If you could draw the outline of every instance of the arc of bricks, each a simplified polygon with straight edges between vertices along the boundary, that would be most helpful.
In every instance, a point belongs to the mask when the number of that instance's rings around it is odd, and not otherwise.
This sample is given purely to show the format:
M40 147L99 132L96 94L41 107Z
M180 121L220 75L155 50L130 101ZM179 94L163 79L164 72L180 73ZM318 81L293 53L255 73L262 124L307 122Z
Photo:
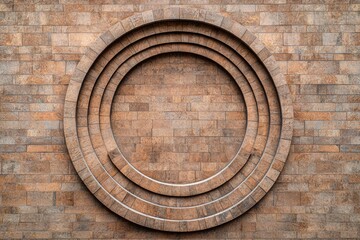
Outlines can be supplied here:
M247 211L267 193L275 182L285 163L289 151L292 134L292 104L288 88L273 57L263 45L248 31L238 23L206 10L179 8L168 8L141 13L121 21L100 37L88 50L78 65L69 84L65 102L64 125L66 142L74 167L83 181L92 193L106 206L119 215L135 223L152 228L167 231L194 231L217 226L233 219ZM218 63L230 74L239 86L244 97L246 107L247 121L245 137L237 154L223 169L212 176L201 181L187 184L176 184L157 181L143 174L131 165L122 154L114 139L110 122L111 106L117 88L128 72L146 59L169 52L188 52L202 56Z

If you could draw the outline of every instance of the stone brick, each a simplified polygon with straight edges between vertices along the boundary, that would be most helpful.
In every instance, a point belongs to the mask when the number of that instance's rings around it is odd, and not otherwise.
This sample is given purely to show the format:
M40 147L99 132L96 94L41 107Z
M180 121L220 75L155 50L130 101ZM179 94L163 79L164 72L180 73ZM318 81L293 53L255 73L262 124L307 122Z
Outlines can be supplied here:
M50 238L52 237L52 233L50 232L44 231L38 232L40 231L29 231L24 233L24 238L33 239L43 239Z
M74 204L74 192L57 192L56 195L56 205L59 206L73 206Z
M285 19L286 15L285 13L273 12L261 12L260 15L260 25L282 25L285 23Z
M129 110L132 111L149 111L149 104L147 103L131 103L129 107Z
M340 64L340 73L343 74L360 74L359 66L359 62L357 61L341 61Z
M28 206L50 206L54 205L55 200L54 197L56 195L52 192L27 192L26 201Z
M322 36L323 45L340 45L342 40L341 35L340 33L323 33Z
M19 71L19 62L15 61L1 61L0 64L0 74L17 74Z
M33 69L34 73L37 74L54 74L65 73L65 63L63 62L47 61L45 62L35 62Z
M60 33L54 33L52 34L51 35L51 44L54 46L68 46L69 42L69 39L68 34Z
M0 34L0 44L3 46L21 46L22 44L22 34L20 33L8 34L2 33L4 34Z
M40 46L49 45L50 41L50 38L48 34L40 34L37 33L33 34L23 34L23 45L28 46Z
M4 206L22 206L26 204L26 192L24 191L15 191L17 192L9 191L2 191L1 196L1 205Z
M69 33L68 37L69 45L72 46L87 46L94 41L95 41L96 37L96 34L90 33Z

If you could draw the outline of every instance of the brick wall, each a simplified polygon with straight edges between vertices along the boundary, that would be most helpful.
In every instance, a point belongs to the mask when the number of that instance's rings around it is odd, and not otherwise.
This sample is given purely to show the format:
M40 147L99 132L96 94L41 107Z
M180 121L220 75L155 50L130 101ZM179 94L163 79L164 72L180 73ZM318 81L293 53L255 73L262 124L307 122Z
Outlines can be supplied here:
M236 154L244 137L246 124L246 114L243 97L238 87L230 75L215 63L195 55L183 53L160 55L137 66L120 85L112 107L112 128L119 147L127 159L138 169L147 175L160 181L176 183L189 183L202 180L213 175L222 169Z
M360 106L360 64L359 59L360 31L360 2L351 0L333 1L281 0L275 1L266 0L244 1L240 4L233 1L208 0L192 1L139 1L121 0L117 1L103 0L8 1L0 2L0 132L1 169L0 184L0 238L226 238L359 238L360 234L360 137ZM276 58L289 85L294 103L294 134L291 151L287 162L277 182L265 198L246 214L224 225L205 231L183 234L164 233L137 226L113 214L93 197L80 180L71 163L64 141L62 122L64 100L67 86L73 70L89 44L116 22L137 12L165 7L169 4L208 9L233 19L244 25L262 41ZM128 122L115 113L112 124L120 127ZM150 68L166 68L165 60L159 57ZM133 71L119 91L138 79ZM181 56L193 66L202 65L201 61L192 59L191 56ZM128 104L138 114L146 106ZM127 102L118 97L115 107ZM231 81L224 79L222 84L231 86ZM171 82L171 78L164 77L165 81ZM129 154L137 150L129 148Z

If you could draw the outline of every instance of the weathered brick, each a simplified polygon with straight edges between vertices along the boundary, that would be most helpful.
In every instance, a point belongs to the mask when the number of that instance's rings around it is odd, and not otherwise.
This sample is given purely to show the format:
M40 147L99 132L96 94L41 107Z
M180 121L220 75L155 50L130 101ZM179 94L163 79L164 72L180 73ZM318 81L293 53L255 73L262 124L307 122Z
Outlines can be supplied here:
M21 46L22 44L22 35L21 33L17 33L9 34L2 33L1 35L0 33L0 44L3 46Z
M54 46L68 46L69 42L69 39L68 34L62 33L54 33L52 34L51 35L51 44Z
M26 199L27 205L32 206L50 206L54 205L55 200L54 198L55 194L52 192L27 192Z
M1 61L0 64L0 74L17 74L19 71L19 62L17 61Z
M341 61L340 64L340 73L343 74L360 74L359 66L359 62L357 61Z
M50 39L49 34L42 34L37 33L33 34L23 34L23 45L28 46L40 46L49 45L50 41Z
M49 61L45 61L47 62L35 62L34 65L33 70L35 74L64 74L65 72L65 63L63 62Z
M1 194L1 205L4 206L22 206L26 205L26 192L24 191L15 191L17 192L11 191L2 191Z
M73 206L74 204L74 192L57 192L56 195L56 205L59 206Z
M68 37L69 45L72 46L87 46L94 41L95 41L97 34L89 33L69 33Z

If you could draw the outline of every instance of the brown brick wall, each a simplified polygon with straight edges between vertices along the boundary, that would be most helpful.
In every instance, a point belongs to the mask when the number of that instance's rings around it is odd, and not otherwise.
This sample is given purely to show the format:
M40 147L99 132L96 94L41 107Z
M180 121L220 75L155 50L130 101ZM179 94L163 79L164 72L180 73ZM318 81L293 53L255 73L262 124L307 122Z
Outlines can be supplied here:
M232 77L214 62L191 54L179 53L159 55L137 66L123 81L120 85L112 106L112 128L119 147L127 160L146 175L160 181L175 183L189 183L202 180L213 175L225 167L238 151L244 137L246 124L246 113L243 96Z
M1 164L0 189L0 238L246 238L360 238L360 232L360 129L360 86L359 35L360 27L360 2L355 0L321 1L280 0L276 1L262 0L233 2L216 0L185 1L132 1L128 0L112 1L102 0L8 1L0 2L0 137ZM147 229L131 223L113 214L93 197L83 184L73 168L65 146L62 126L64 100L68 82L75 67L89 44L116 22L137 12L165 7L169 4L208 9L234 19L245 26L261 40L275 57L290 87L294 104L294 134L291 151L287 162L277 182L264 199L247 213L233 221L213 229L187 234L170 234ZM151 107L138 103L128 105L130 111L138 113ZM190 56L182 56L194 66L202 64ZM164 68L164 58L158 58L154 67ZM126 80L130 86L135 72ZM114 118L122 123L126 124L125 120ZM166 106L161 104L160 111ZM133 128L136 122L131 122Z

